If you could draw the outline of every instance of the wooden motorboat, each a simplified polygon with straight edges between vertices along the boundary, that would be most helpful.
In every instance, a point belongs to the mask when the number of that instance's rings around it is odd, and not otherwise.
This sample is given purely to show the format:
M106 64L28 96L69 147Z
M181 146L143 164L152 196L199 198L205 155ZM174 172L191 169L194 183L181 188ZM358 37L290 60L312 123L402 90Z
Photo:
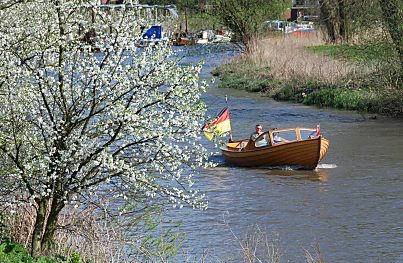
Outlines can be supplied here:
M251 167L264 166L295 166L302 169L315 169L319 161L324 158L329 147L329 140L320 135L318 129L306 128L286 128L282 129L275 129L264 132L255 140L247 139L235 141L230 140L225 146L221 147L223 157L230 163L237 166Z

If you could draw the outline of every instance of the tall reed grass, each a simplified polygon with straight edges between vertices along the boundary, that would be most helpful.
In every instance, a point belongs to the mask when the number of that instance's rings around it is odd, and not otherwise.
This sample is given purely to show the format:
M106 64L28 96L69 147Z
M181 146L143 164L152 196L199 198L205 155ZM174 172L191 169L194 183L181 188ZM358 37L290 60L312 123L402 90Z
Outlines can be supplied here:
M328 57L318 54L310 54L303 48L306 46L321 44L319 37L313 38L284 37L280 39L267 39L261 42L261 46L253 57L256 59L262 59L272 69L271 73L274 78L282 80L298 80L302 82L305 82L313 79L323 81L327 84L336 84L342 79L359 71L360 69L343 62L330 59Z
M110 210L102 209L96 205L90 205L78 208L68 205L58 220L58 228L54 237L54 245L50 251L45 251L44 255L53 258L58 258L60 262L77 262L73 260L78 258L83 262L107 263L112 262L168 262L175 252L177 243L174 234L169 233L164 236L155 230L158 224L155 220L159 220L158 215L145 212L141 215L132 213L127 215L121 215L118 219ZM32 235L35 223L35 205L24 204L12 209L3 207L2 211L0 241L7 240L23 245L26 250L30 252ZM144 226L148 224L153 227Z
M336 60L323 54L310 52L305 47L325 44L319 34L309 37L296 37L292 35L285 35L263 39L256 43L255 52L246 55L255 65L261 68L266 68L270 69L269 77L281 81L303 83L315 81L327 85L337 85L343 82L347 79L352 79L372 72L376 69L371 66L356 65L346 61ZM245 59L245 57L241 57L238 59Z
M337 46L322 46L325 44L319 34L303 37L282 34L269 37L256 42L252 52L243 54L219 66L213 73L220 76L222 80L218 87L242 89L255 92L262 92L278 100L291 100L311 105L315 105L353 110L364 112L379 113L396 117L403 117L403 89L399 87L398 64L393 48L388 48L386 42L376 44L352 46L347 45ZM322 49L337 52L331 56L325 52L317 52ZM393 94L393 96L385 96L385 94ZM342 55L351 55L348 58Z

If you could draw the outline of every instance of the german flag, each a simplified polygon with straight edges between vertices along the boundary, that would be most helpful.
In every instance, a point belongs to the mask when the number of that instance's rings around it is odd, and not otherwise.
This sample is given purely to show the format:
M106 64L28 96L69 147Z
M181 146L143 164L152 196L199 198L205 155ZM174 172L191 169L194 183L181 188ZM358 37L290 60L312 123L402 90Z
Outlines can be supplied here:
M320 136L320 124L318 124L316 128L316 136Z
M203 130L206 137L211 141L214 137L219 136L225 133L226 132L231 132L230 119L229 111L228 107L224 107L221 111L213 121L204 125Z

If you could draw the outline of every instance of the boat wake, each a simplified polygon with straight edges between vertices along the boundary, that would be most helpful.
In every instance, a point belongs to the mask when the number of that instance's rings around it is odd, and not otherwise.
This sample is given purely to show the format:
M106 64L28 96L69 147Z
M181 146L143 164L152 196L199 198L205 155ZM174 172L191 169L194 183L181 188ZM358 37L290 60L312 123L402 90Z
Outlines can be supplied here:
M285 165L283 166L265 166L253 167L253 169L262 170L262 169L266 170L289 171L300 171L305 169L301 166L296 165L294 166ZM219 154L216 155L213 155L209 157L208 161L212 162L216 164L216 167L236 167L241 169L242 168L231 164L227 162L223 156ZM337 164L318 164L314 171L318 171L318 169L332 169L337 168ZM250 168L245 168L248 169L252 169Z
M269 170L273 170L290 171L295 171L300 170L304 167L300 166L262 166L258 168L260 168Z
M320 168L321 169L332 169L337 168L337 165L335 164L318 164L318 167L317 165L316 169Z
M208 158L209 163L210 162L211 162L215 163L218 167L225 166L229 166L226 162L223 156L221 155L213 155Z

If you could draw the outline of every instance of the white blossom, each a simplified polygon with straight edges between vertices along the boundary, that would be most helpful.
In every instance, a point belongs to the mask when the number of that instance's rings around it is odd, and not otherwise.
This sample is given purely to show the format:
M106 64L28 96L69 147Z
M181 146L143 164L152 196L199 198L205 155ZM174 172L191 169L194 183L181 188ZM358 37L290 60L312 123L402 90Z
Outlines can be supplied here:
M206 82L198 82L202 64L184 66L179 64L172 49L163 44L139 50L134 44L141 38L140 29L141 21L133 9L123 9L119 12L98 9L89 1L58 1L36 0L22 2L0 11L0 84L0 160L2 169L20 186L19 190L32 199L46 196L61 195L65 203L77 200L77 193L93 194L97 186L106 188L115 194L121 191L138 191L150 197L160 194L179 207L186 203L193 207L206 208L205 196L197 191L191 191L194 181L190 179L200 166L204 166L208 153L198 141L205 109L199 97L206 89ZM88 38L93 32L94 38ZM92 21L91 14L96 15Z

